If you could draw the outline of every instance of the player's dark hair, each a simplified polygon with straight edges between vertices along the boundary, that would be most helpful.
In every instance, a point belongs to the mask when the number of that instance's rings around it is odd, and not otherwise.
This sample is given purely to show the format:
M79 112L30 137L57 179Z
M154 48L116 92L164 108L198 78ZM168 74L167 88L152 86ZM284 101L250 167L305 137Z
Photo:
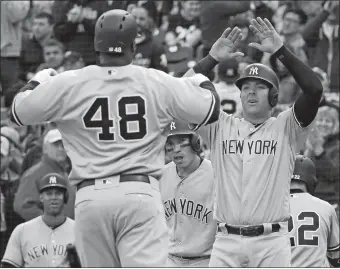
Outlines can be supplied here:
M308 18L307 14L301 9L299 8L294 7L290 7L286 9L283 15L283 19L287 13L293 13L298 15L300 19L300 24L303 25L307 22Z
M37 14L34 18L35 19L41 19L46 18L48 22L50 25L54 24L54 20L52 15L49 13L45 12L41 12Z

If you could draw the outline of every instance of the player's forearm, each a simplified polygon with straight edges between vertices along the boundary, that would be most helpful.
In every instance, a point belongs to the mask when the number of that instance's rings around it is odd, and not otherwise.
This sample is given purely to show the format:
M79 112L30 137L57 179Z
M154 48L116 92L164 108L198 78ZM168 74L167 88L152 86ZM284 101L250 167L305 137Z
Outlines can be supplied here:
M321 100L321 96L323 91L322 85L316 74L308 65L304 63L297 57L291 52L289 50L284 44L274 55L281 61L291 74L294 78L296 82L303 92L306 95L319 98L319 102Z
M316 74L308 65L304 63L300 60L291 52L283 45L274 55L281 61L291 74L295 80L297 84L301 89L303 93L298 99L294 105L294 109L295 115L298 121L304 126L308 126L315 118L322 95L323 89L322 85Z
M218 63L209 53L207 56L202 59L192 68L187 71L183 76L184 77L189 77L199 73L204 75L207 76L208 76L209 72L211 72Z

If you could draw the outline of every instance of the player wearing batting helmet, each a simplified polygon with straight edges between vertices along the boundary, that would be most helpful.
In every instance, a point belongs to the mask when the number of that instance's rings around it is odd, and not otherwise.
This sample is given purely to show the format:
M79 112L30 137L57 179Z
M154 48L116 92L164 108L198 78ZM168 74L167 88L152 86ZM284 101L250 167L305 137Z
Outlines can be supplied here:
M40 201L43 206L43 215L21 224L16 227L12 233L10 238L4 255L1 262L3 267L71 267L67 257L67 245L75 243L74 225L74 221L66 216L63 211L64 205L67 201L68 195L66 179L58 173L49 173L40 179L37 186L40 193Z
M172 161L164 169L160 184L161 197L163 202L167 224L170 236L169 253L167 264L168 267L208 267L213 244L216 232L216 223L213 219L214 185L213 169L210 161L205 159L200 158L198 154L201 148L201 141L198 134L194 131L190 130L187 123L175 121L169 124L165 131L167 135L167 139L165 149Z
M182 78L177 78L160 71L131 64L135 50L135 39L137 35L137 25L132 15L126 11L114 9L104 13L98 19L95 26L94 41L94 48L97 53L98 65L91 65L78 70L67 71L59 74L51 68L37 73L16 96L11 111L11 120L19 125L33 125L45 122L55 122L62 136L65 148L72 163L72 170L68 179L77 189L77 199L75 207L75 227L76 247L82 266L87 267L163 267L166 263L168 255L168 235L159 188L159 183L164 165L164 147L166 138L163 134L166 126L175 120L185 121L202 126L215 122L220 114L220 100L213 85L203 74L207 74L220 61L242 55L241 51L236 53L235 45L241 36L241 31L238 27L226 29L211 49L210 53L198 63Z
M247 65L235 83L239 89L243 112L243 119L239 119L225 112L221 112L219 120L211 125L203 126L192 126L209 146L211 150L211 159L216 179L216 198L214 215L219 224L209 266L214 267L290 267L291 253L288 237L288 220L290 216L289 205L289 186L295 159L295 153L300 151L302 145L306 139L309 128L317 113L319 104L322 94L322 85L317 76L309 66L299 60L283 43L280 36L271 24L268 19L258 18L251 20L250 29L259 39L259 43L250 43L249 46L269 54L281 61L294 78L303 92L292 107L282 112L275 118L271 116L273 107L277 105L279 86L278 78L269 67L258 63Z
M290 217L288 226L290 234L290 239L292 256L291 267L330 267L330 265L334 267L340 267L339 223L335 210L329 203L313 196L314 191L317 183L315 166L312 160L307 157L301 155L297 155L293 174L291 179L290 192Z

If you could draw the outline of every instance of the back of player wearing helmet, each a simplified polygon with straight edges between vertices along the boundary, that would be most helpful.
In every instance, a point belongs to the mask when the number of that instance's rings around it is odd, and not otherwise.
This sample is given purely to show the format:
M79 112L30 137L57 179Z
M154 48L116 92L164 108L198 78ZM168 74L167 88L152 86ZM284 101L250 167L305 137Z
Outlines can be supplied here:
M307 157L298 154L295 163L294 172L292 177L290 203L291 215L289 222L290 241L292 250L292 267L329 267L330 264L335 267L339 267L339 223L334 208L328 203L311 195L314 191L317 181L316 182L315 167L313 161Z

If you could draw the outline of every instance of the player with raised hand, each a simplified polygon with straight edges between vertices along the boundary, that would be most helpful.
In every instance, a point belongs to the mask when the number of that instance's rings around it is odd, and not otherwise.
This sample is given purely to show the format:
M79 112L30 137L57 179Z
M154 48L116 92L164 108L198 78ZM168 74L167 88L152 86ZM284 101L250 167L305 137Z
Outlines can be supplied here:
M164 163L165 127L175 119L202 125L212 123L218 119L220 108L220 100L211 82L202 73L186 78L175 78L163 72L132 65L137 27L135 19L127 11L115 9L102 14L96 22L94 46L98 57L98 65L88 66L79 70L67 71L55 76L55 70L44 70L38 73L22 90L14 99L11 112L12 120L19 125L34 125L49 121L54 122L62 135L64 146L72 163L72 170L69 177L71 184L78 186L75 207L76 233L76 248L83 267L165 267L168 253L168 240L163 208L160 196L158 183ZM211 56L205 58L193 68L192 74L208 71L211 66L224 59L242 54L235 52L235 46L242 32L239 28L227 29L211 50Z
M66 180L64 177L56 173L51 173L46 175L38 181L38 187L40 194L40 199L43 209L43 215L21 224L16 227L12 233L10 238L4 255L1 262L2 267L69 267L71 266L67 258L67 245L75 243L74 225L74 221L64 215L63 209L68 199L68 194Z
M257 18L251 21L250 29L258 38L260 42L249 45L278 58L290 72L303 92L291 108L279 114L277 118L271 117L271 113L277 102L279 82L274 72L269 67L256 63L247 66L235 84L240 90L243 113L243 119L239 119L222 111L218 121L206 126L196 126L198 132L211 149L211 159L216 179L216 196L214 212L214 217L218 222L218 231L213 248L209 265L211 267L290 267L291 253L288 230L289 208L289 191L290 181L294 166L295 153L299 151L306 138L309 127L315 117L322 94L322 87L321 83L311 68L302 62L286 48L279 35L271 24L268 19Z
M291 216L289 222L290 241L292 250L292 259L291 263L292 267L330 267L330 265L334 267L340 267L340 252L339 229L339 222L335 211L331 204L318 198L313 196L317 182L315 165L311 159L302 155L297 155L295 162L295 166L291 181L290 190L290 212Z

